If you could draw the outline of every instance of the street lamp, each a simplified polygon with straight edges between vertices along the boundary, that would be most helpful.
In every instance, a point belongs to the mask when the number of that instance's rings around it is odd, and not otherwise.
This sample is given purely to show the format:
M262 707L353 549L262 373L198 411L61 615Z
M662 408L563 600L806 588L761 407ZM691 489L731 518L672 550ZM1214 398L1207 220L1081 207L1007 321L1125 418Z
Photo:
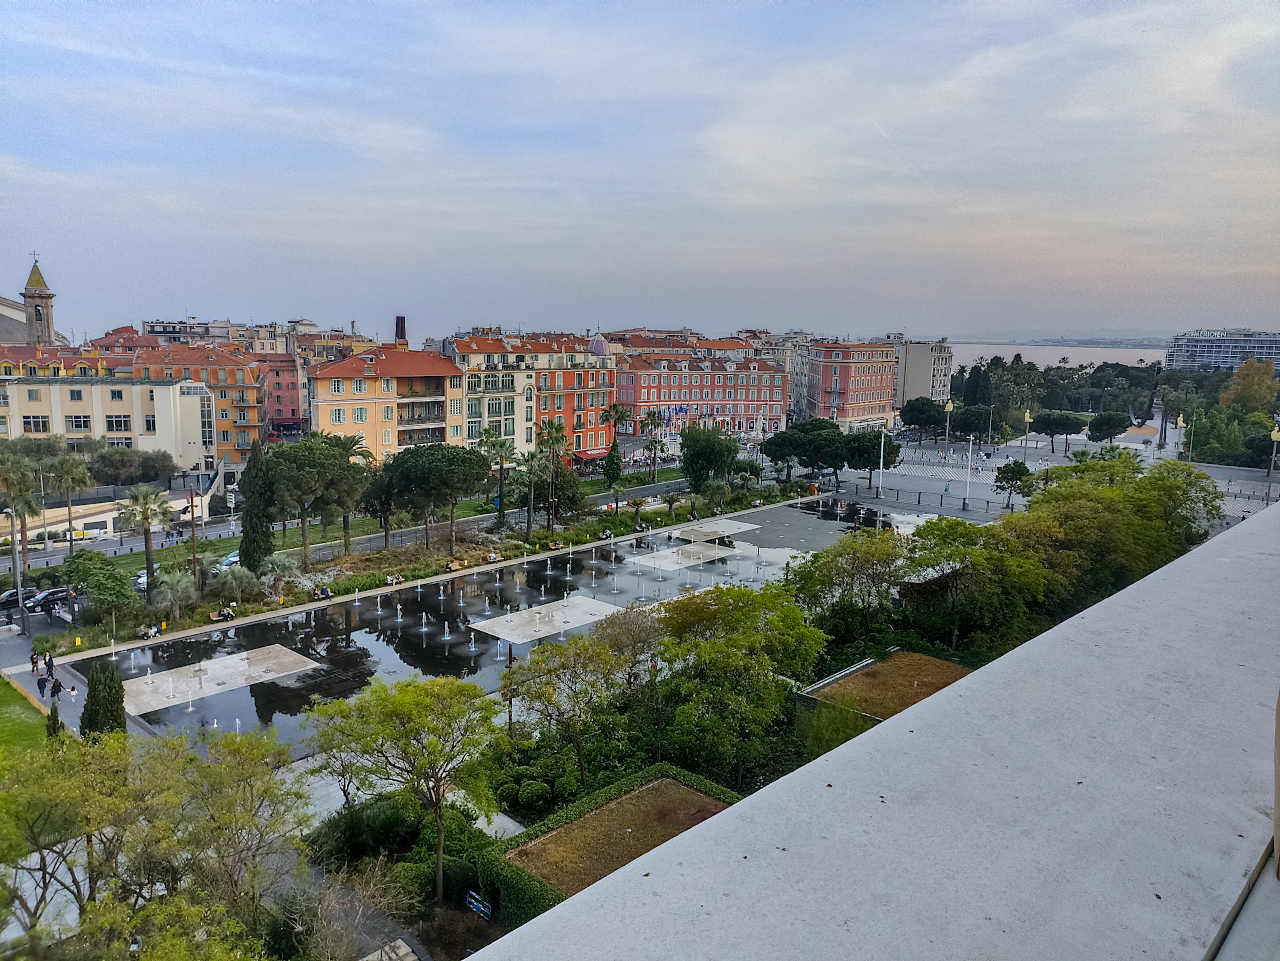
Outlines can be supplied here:
M944 446L949 446L949 432L950 418L951 412L955 409L952 400L948 399L944 408L946 415L946 435L944 443Z
M5 508L2 512L9 515L11 524L11 559L14 582L17 593L17 599L24 635L30 637L29 615L25 607L22 582L22 570L19 562L16 514L12 508Z
M965 495L962 504L962 510L967 511L968 507L967 502L969 498L972 471L973 435L970 433L969 442L966 479Z
M1277 446L1280 445L1280 426L1278 426L1271 432L1270 436L1273 442L1273 446L1269 462L1266 476L1270 477L1276 462Z
M879 472L877 486L877 498L881 498L883 494L884 449L885 437L890 434L883 426L880 431Z
M1024 409L1024 422L1025 428L1024 432L1023 461L1025 465L1026 459L1030 425L1033 419L1029 409Z

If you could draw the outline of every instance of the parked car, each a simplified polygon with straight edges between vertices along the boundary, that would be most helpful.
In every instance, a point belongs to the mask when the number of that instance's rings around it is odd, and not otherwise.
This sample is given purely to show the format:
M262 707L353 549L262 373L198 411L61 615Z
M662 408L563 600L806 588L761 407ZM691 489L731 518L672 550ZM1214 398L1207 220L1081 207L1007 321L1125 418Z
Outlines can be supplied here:
M42 610L47 611L57 602L67 602L72 594L66 587L55 587L41 591L34 596L26 600L25 606L28 611L33 612Z
M18 608L18 590L15 588L4 591L0 596L0 611L5 611ZM28 598L32 596L33 589L28 588L24 588L23 595Z
M215 570L219 572L224 571L233 566L239 566L239 551L233 551L225 557L216 565Z

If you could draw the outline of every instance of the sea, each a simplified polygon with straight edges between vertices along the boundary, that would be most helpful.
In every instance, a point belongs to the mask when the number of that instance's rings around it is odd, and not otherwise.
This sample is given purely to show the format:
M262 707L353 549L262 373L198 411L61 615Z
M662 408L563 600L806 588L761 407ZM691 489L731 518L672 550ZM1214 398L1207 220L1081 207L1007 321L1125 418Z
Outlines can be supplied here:
M1119 363L1137 365L1140 360L1148 364L1165 361L1165 351L1159 347L1134 348L1130 347L1055 345L1033 345L966 343L952 341L953 357L953 369L962 365L968 367L980 358L987 359L998 355L1010 361L1015 353L1021 354L1023 361L1035 363L1041 367L1058 365L1063 357L1068 358L1067 365L1074 366L1084 364Z

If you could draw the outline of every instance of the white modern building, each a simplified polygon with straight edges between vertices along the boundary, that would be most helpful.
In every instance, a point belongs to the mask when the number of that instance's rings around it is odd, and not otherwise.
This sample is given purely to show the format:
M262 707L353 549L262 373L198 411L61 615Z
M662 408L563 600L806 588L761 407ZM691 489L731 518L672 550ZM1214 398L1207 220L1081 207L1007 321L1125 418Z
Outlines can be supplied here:
M945 338L935 341L908 340L903 333L889 333L882 342L894 345L897 363L895 374L894 397L894 408L899 409L909 400L921 397L926 397L942 405L949 399L953 357L952 347Z
M1239 328L1225 329L1197 329L1179 334L1172 338L1166 352L1166 368L1171 369L1193 370L1203 368L1222 368L1234 370L1248 357L1271 361L1280 369L1280 332L1265 332Z

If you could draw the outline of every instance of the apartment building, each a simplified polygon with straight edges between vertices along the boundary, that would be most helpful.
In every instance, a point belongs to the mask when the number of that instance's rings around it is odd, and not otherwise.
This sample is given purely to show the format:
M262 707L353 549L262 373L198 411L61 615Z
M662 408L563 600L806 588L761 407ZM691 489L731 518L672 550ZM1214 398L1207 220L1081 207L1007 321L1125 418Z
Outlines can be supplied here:
M263 440L265 421L266 369L264 364L245 352L225 347L170 345L159 348L142 350L132 356L132 375L134 380L147 384L174 381L194 381L207 386L213 395L215 440L217 457L227 484L234 484L255 440Z
M1172 338L1166 352L1166 368L1171 369L1194 370L1202 368L1220 368L1236 370L1249 356L1260 360L1270 360L1280 369L1280 332L1266 332L1235 328L1230 329L1198 329L1178 334Z
M308 432L310 419L307 372L300 357L293 353L255 355L265 368L265 378L263 386L265 393L265 412L267 428L270 436L286 439L299 437Z
M657 411L664 421L664 433L673 434L692 424L720 427L748 438L764 438L787 427L788 378L781 365L754 359L742 361L695 357L691 355L636 355L623 358L618 371L618 401L631 411L633 419L625 430L634 432L638 423L651 411Z
M0 376L0 437L64 435L74 450L77 440L104 437L109 445L149 451L168 451L180 467L196 470L215 470L218 454L214 433L213 396L207 385L191 380L168 379L146 382L91 374L62 377Z
M845 431L875 430L892 423L896 364L895 348L888 344L819 342L809 345L797 359L797 365L804 381L804 416L826 418L834 421Z
M486 426L515 442L518 452L535 448L538 424L547 417L565 425L569 452L581 461L605 457L613 438L613 427L600 416L614 400L616 363L607 341L599 335L589 340L574 334L546 333L508 336L498 328L478 328L471 333L446 338L442 350L465 371L466 443L474 446Z
M161 339L155 335L141 334L131 325L125 325L113 329L89 341L89 345L101 354L131 354L146 348L157 348L163 346Z
M381 462L404 447L433 443L464 444L464 403L463 370L440 353L410 350L401 345L384 345L332 362L314 366L308 371L311 397L310 414L312 429L348 436L360 436L374 458Z
M906 401L920 397L926 397L942 404L949 399L953 356L952 349L946 338L935 341L918 341L908 340L903 333L889 333L883 342L894 345L896 365L895 372L894 408L901 408Z
M336 329L328 331L319 331L299 332L294 336L292 351L298 354L305 366L333 361L348 357L360 352L378 349L382 346L378 340Z

